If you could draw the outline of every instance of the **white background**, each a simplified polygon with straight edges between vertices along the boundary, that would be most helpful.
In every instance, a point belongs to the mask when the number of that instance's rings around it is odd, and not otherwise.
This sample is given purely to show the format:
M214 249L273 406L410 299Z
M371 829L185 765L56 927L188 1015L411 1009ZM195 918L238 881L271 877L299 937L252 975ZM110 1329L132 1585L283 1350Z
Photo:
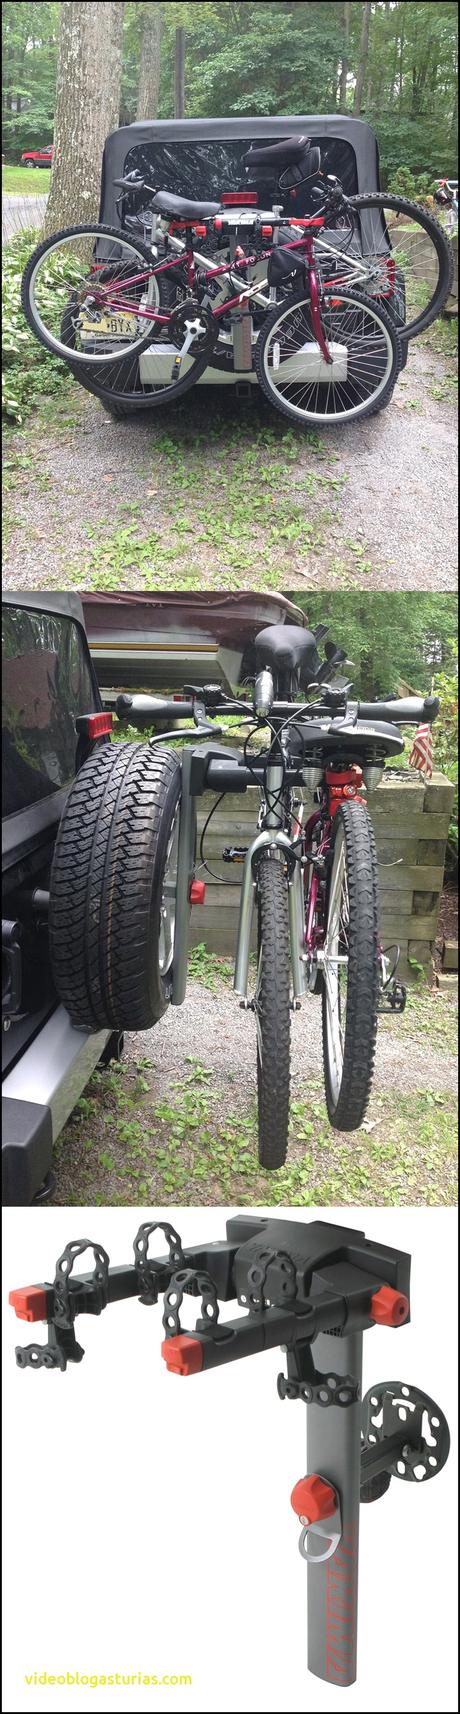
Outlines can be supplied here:
M76 1333L86 1352L83 1363L62 1373L21 1371L14 1364L14 1346L45 1335L5 1310L6 1709L259 1710L424 1710L456 1709L454 1643L456 1631L455 1541L456 1392L454 1366L454 1333L456 1218L452 1209L329 1210L327 1216L412 1253L412 1322L398 1331L376 1328L364 1334L364 1388L383 1379L415 1382L438 1402L450 1421L453 1443L448 1465L426 1488L394 1482L384 1499L361 1510L358 1682L351 1690L334 1689L306 1673L306 1570L297 1551L298 1524L290 1505L291 1486L305 1471L305 1407L278 1401L275 1376L283 1365L278 1350L188 1379L169 1375L160 1356L161 1309L139 1307L137 1299L107 1308L100 1319L80 1318ZM11 1288L53 1277L55 1260L67 1241L87 1233L107 1247L112 1264L130 1262L136 1228L152 1211L105 1209L6 1210L4 1304ZM191 1688L25 1688L24 1674L50 1672L192 1674ZM170 1209L166 1211L187 1244L224 1237L227 1210ZM293 1209L292 1219L323 1217Z

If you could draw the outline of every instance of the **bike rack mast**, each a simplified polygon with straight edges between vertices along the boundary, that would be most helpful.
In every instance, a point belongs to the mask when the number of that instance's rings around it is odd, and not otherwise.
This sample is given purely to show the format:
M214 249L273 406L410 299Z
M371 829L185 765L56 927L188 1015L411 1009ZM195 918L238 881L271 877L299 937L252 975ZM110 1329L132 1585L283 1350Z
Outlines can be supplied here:
M348 1687L356 1679L360 1486L361 1482L361 1430L362 1332L340 1339L340 1349L337 1357L337 1338L327 1335L321 1336L315 1344L315 1359L321 1371L328 1373L334 1365L346 1377L352 1375L358 1383L356 1401L343 1411L337 1425L337 1409L325 1411L320 1404L312 1404L307 1411L307 1470L324 1473L340 1498L340 1536L334 1552L320 1563L314 1563L318 1548L316 1541L308 1568L308 1663L310 1671L320 1678ZM330 1518L323 1527L332 1527Z
M300 1551L308 1566L308 1665L313 1674L338 1686L352 1685L356 1676L359 1532L359 1504L381 1498L393 1478L425 1484L442 1469L449 1453L449 1432L443 1412L420 1390L404 1382L377 1383L361 1401L362 1335L377 1324L398 1328L409 1320L410 1259L405 1253L366 1239L362 1232L324 1222L237 1215L228 1221L225 1241L186 1248L169 1223L153 1220L141 1226L134 1241L134 1264L111 1268L106 1250L84 1238L68 1244L57 1263L54 1282L15 1289L9 1297L18 1317L29 1322L48 1321L48 1343L15 1348L18 1366L66 1370L68 1362L80 1362L84 1354L74 1335L77 1314L99 1315L110 1304L131 1297L150 1307L164 1294L162 1353L170 1373L184 1377L279 1346L286 1353L287 1373L278 1377L279 1398L304 1402L307 1410L307 1472L295 1485L290 1500L301 1524ZM182 1330L180 1313L185 1295L202 1299L195 1328ZM89 1248L94 1252L94 1272L73 1276L74 1262ZM149 1239L159 1229L166 1236L168 1255L150 1258ZM219 1323L219 1301L236 1300L242 1312L234 1319Z

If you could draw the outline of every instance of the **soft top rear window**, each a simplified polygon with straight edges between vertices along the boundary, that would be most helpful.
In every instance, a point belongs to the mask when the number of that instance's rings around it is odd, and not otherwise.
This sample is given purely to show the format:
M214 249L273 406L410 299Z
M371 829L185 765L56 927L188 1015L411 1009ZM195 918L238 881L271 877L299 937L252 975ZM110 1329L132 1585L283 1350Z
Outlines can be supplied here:
M71 618L5 605L2 611L2 762L3 816L10 816L49 797L70 783L75 773L77 736L74 717L95 707L95 693L90 663L79 627Z
M141 173L156 190L164 190L194 199L219 200L223 191L242 190L250 183L243 164L243 157L253 141L264 147L281 140L275 129L272 137L211 138L203 140L156 140L134 144L125 157L124 174L135 170ZM351 144L340 138L314 136L312 142L320 145L322 154L322 172L340 177L346 195L356 194L358 188L355 153ZM298 187L291 211L301 216L312 212L311 189L307 183ZM271 208L274 194L274 179L268 175L265 181L257 176L259 207Z

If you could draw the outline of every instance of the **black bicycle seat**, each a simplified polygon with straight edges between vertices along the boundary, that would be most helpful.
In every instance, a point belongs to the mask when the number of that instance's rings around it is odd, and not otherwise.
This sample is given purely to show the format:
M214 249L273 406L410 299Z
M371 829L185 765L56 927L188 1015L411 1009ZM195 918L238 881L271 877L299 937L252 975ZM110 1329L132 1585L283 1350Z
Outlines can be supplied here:
M315 637L311 631L301 627L279 624L266 627L255 636L256 663L258 671L267 666L273 666L278 671L294 670L298 668L303 668L302 678L315 679L321 664Z
M249 150L243 157L245 165L273 165L279 167L298 164L310 146L310 138L302 135L281 140L280 142L260 147L251 146Z
M222 206L218 203L199 201L195 202L168 192L161 192L156 194L152 201L153 209L171 214L177 219L192 222L207 218L219 213Z

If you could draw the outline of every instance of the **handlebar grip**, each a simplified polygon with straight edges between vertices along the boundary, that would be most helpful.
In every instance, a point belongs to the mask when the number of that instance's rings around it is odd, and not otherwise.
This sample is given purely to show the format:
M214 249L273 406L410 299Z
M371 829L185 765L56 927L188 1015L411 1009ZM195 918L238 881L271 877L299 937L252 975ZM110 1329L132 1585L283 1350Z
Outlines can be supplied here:
M116 713L119 720L125 720L135 724L137 718L154 722L162 719L174 720L193 717L193 703L189 700L175 700L171 698L151 697L147 695L136 695L122 694L116 700Z
M413 697L403 698L396 698L387 702L373 702L369 703L359 702L357 706L358 719L387 721L397 725L408 723L418 724L424 722L431 724L436 718L439 711L439 699L433 696L422 698Z

